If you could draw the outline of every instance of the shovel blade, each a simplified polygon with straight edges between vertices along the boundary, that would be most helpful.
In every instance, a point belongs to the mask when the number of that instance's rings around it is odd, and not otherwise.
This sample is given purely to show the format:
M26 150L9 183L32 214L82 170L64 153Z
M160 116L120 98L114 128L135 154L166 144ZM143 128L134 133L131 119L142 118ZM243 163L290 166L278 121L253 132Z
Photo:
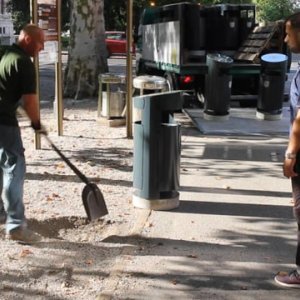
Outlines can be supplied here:
M85 210L89 220L91 221L96 220L105 215L109 213L108 212L105 201L103 195L97 185L93 183L88 183L84 188L82 192L82 199Z

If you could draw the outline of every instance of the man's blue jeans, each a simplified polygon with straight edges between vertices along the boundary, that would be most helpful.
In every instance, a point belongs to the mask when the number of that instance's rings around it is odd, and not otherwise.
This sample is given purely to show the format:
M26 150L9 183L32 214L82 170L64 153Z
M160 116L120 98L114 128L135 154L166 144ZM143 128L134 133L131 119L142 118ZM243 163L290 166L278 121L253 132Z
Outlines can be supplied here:
M3 188L2 195L5 209L7 214L6 227L6 232L8 232L15 228L25 225L25 220L23 198L23 191L25 172L26 168L25 164L24 149L21 137L20 128L18 127L0 125L0 166L3 172Z

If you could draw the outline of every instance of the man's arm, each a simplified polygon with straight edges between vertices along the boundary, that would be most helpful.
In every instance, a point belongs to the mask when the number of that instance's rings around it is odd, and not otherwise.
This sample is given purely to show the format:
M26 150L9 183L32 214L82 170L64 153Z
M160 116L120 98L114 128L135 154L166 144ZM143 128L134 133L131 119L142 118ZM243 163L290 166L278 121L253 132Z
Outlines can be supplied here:
M292 125L291 134L290 132L290 137L284 161L283 170L284 176L289 177L287 178L293 177L298 175L298 174L294 172L294 167L296 160L296 155L297 153L300 149L300 110L299 108L295 119Z
M36 94L24 94L23 96L22 94L23 107L31 121L34 129L40 129L40 116L38 102L38 98Z

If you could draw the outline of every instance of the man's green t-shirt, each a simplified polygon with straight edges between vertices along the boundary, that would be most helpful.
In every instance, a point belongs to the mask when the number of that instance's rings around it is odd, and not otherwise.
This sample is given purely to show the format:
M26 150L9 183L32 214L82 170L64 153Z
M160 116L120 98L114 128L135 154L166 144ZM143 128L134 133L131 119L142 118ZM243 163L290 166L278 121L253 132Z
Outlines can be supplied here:
M25 94L36 94L36 78L34 65L30 58L19 46L15 44L7 48L5 52L0 59L0 124L14 126L18 126L16 115L16 110L22 95Z

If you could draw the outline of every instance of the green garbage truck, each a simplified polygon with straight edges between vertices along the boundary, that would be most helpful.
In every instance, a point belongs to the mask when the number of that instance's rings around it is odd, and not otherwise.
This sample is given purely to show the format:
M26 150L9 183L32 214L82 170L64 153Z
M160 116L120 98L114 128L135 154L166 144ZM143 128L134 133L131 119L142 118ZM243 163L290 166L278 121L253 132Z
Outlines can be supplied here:
M246 105L251 101L256 100L259 88L259 78L261 70L260 56L269 53L280 53L287 54L290 59L289 52L284 42L284 22L276 22L260 27L256 22L256 8L254 4L223 4L207 6L185 2L175 4L146 8L142 14L138 31L136 62L136 72L138 76L144 74L162 76L166 78L170 90L184 90L201 102L204 102L205 88L205 77L208 73L207 56L213 54L218 54L230 57L234 61L228 71L233 78L230 82L231 94L231 100L239 100L241 105Z

